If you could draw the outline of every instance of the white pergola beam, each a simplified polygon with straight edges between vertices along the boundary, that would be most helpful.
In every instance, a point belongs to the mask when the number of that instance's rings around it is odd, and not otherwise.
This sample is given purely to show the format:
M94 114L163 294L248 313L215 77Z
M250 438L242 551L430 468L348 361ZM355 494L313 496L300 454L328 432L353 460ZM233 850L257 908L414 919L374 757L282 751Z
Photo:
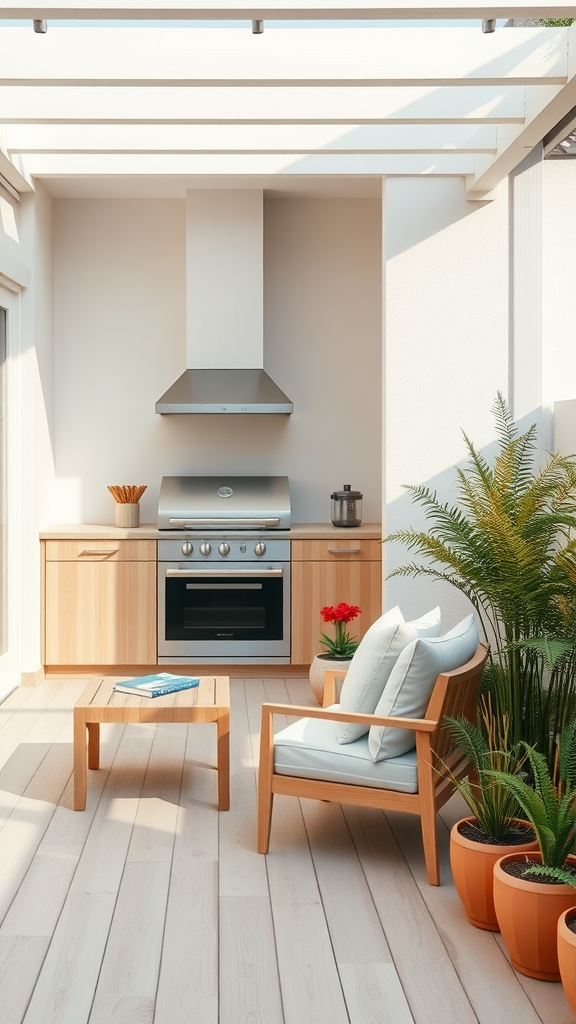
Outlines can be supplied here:
M2 183L2 178L13 189L18 193L22 192L31 191L31 184L15 165L6 153L0 150L0 183Z
M487 35L464 28L424 28L375 30L371 29L275 29L260 37L241 29L109 28L57 28L44 36L19 27L0 32L0 85L45 86L141 86L154 84L171 87L191 85L246 86L321 84L325 85L432 86L539 84L561 84L567 77L566 33L561 29L544 28L528 33L517 28Z
M398 125L394 126L288 125L76 125L5 125L5 148L9 154L52 153L200 153L313 153L321 151L347 153L496 153L496 126L476 125Z
M200 87L196 88L126 87L120 90L102 87L79 87L72 89L57 86L49 89L41 87L0 87L0 123L95 123L225 124L230 123L305 124L324 123L383 124L522 123L524 119L524 88L519 86L508 87L464 86L459 89L423 87L284 87L275 89L254 87L236 88Z
M576 113L572 112L576 109L572 107L572 110L558 123L558 127L551 132L547 133L543 150L543 155L545 156L558 146L562 142L566 139L568 135L573 134L576 129Z
M474 194L493 189L495 185L512 171L530 151L533 147L539 143L552 127L563 119L576 104L576 23L568 31L568 80L564 87L548 89L542 86L527 87L525 104L526 112L525 123L520 127L504 126L498 133L498 143L496 156L478 158L476 175L467 181L467 194L471 199Z
M307 5L300 0L270 0L263 4L247 4L242 0L224 0L210 4L194 3L189 0L172 0L164 6L153 0L124 0L119 4L111 2L95 3L91 0L61 0L45 6L36 4L7 2L0 8L0 17L6 19L127 20L255 20L404 20L499 19L516 18L521 19L566 18L574 17L574 4L565 0L541 0L537 2L522 0L508 0L504 3L491 3L484 5L464 0L444 0L440 4L434 0L421 0L417 3L375 0L363 0L358 5L332 0L318 0Z
M311 155L277 154L255 155L248 154L166 155L160 154L148 155L134 154L128 155L82 154L31 154L26 161L26 172L33 176L118 175L162 175L253 176L262 175L317 176L450 175L468 175L474 172L476 158L472 155L436 154L432 155L412 154L392 155L319 153Z

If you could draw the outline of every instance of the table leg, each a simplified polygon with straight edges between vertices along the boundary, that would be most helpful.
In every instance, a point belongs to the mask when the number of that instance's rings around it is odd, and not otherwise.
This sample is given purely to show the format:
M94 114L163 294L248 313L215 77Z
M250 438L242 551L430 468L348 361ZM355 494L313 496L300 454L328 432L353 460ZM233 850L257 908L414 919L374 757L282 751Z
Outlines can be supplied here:
M217 722L217 764L218 786L218 810L228 810L230 805L230 769L229 746L230 718L229 710L220 712Z
M95 770L99 769L100 741L100 723L91 722L87 723L88 741L88 769Z
M73 802L74 810L84 810L86 805L87 773L87 734L84 708L75 708L73 717L74 727L74 738L73 742L74 754L74 791Z

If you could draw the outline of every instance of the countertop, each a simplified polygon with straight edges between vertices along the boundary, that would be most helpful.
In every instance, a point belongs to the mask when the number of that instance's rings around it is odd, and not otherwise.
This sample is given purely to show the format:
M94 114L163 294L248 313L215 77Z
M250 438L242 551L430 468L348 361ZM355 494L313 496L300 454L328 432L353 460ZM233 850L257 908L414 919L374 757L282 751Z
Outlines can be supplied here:
M155 524L144 524L132 529L119 528L112 525L84 524L57 524L40 532L40 540L118 540L125 539L138 540L179 539L185 534L189 535L193 531L177 531L159 530ZM275 535L280 539L307 540L315 540L353 537L364 539L382 539L381 524L369 523L354 528L339 528L327 523L294 523L288 531L267 531L271 537ZM253 535L255 531L207 531L207 535L225 533L231 537L235 536L249 538ZM199 537L201 531L194 531Z

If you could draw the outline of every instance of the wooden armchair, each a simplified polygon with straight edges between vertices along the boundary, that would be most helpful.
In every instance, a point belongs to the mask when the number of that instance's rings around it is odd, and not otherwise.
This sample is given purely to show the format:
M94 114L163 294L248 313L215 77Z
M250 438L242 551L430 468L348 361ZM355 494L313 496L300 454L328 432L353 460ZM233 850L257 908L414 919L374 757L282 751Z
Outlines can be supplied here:
M434 769L442 760L457 778L463 777L469 768L466 758L452 743L450 732L441 726L445 716L464 716L475 723L477 716L478 692L482 672L488 653L487 646L479 644L473 658L461 668L437 677L425 715L422 719L378 717L372 715L326 710L334 702L336 681L341 672L327 671L323 708L263 703L258 794L258 852L268 852L274 793L407 812L420 816L427 873L430 884L440 885L436 825L436 814L455 791L454 783ZM314 776L317 745L310 746L310 768L301 763L297 770L305 772L307 777L287 773L285 766L278 771L273 720L275 714L298 717L305 728L314 719L413 729L416 737L415 750L401 757L374 763L369 754L367 736L351 744L333 748L338 764L330 780L330 765L326 771L326 758L331 759L329 746L319 778ZM357 762L364 757L362 743L366 749L365 772L381 773L375 784L365 785L339 781L343 776L342 766L347 757ZM399 768L413 773L414 793L386 788L386 770ZM308 756L305 745L297 751L300 762Z

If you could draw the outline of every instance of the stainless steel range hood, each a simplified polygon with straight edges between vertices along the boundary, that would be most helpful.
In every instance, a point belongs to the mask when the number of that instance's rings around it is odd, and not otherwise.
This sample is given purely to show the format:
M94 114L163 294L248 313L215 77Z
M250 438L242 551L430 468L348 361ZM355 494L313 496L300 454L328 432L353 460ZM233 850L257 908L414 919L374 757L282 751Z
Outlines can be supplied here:
M192 189L186 193L186 275L187 335L186 370L156 402L155 411L160 414L292 414L293 404L263 369L263 190Z
M263 369L190 369L185 371L157 402L155 408L157 414L292 414L293 404Z

